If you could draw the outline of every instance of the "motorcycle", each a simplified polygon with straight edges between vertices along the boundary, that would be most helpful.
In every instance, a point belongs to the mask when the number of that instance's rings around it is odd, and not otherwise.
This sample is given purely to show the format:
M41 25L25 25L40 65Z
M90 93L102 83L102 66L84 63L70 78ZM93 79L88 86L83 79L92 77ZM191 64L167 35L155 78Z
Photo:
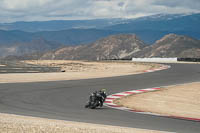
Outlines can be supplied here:
M89 99L89 100L85 106L85 108L95 109L96 108L99 106L100 106L100 102L97 96L95 95L91 95Z

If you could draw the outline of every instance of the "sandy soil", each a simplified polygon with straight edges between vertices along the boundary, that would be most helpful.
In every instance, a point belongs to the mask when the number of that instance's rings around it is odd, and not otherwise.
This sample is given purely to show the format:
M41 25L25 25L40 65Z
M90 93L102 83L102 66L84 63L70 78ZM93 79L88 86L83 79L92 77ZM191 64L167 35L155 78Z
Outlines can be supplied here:
M48 60L44 60L40 61L26 61L26 63L35 64L37 64L49 66L58 66L62 68L62 70L65 70L65 72L51 73L34 73L26 74L28 73L22 74L1 74L0 79L0 83L5 83L26 82L31 82L48 81L69 80L87 79L92 78L97 78L108 77L126 75L135 74L143 72L144 70L161 67L160 66L159 64L148 63L144 63L124 62L97 62L77 61L70 61L56 60L58 61L52 60L54 61Z
M54 120L41 118L29 117L13 115L3 114L0 113L0 132L3 133L162 133L159 131L147 130L130 128L113 126L102 125L85 123L75 122L71 122L58 120Z
M174 86L167 87L163 87L161 91L143 93L141 94L132 95L125 97L121 98L120 100L116 100L115 103L134 109L150 112L157 113L165 115L168 115L185 117L200 118L200 82L196 82L194 83L186 84Z

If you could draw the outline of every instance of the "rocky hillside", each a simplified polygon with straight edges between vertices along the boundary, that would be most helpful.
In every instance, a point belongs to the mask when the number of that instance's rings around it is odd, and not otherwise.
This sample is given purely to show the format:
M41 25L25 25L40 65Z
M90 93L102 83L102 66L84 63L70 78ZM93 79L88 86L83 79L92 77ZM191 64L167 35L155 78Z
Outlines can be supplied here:
M82 59L93 60L112 59L121 59L133 54L139 51L145 47L146 46L136 35L132 34L121 34L119 35L113 35L103 39L101 39L95 42L88 45L83 45L71 47L67 46L68 47L61 48L57 50L49 52L44 54L40 59Z
M155 44L145 48L139 52L132 55L132 56L137 57L184 57L196 57L200 58L200 40L197 40L187 36L178 35L174 34L168 34L159 40L155 42Z
M80 60L94 60L117 59L129 59L133 57L180 57L184 58L191 57L200 58L200 40L197 40L187 36L173 34L169 34L157 41L152 45L151 46L147 45L142 41L134 34L120 34L118 35L112 35L105 38L99 40L93 43L87 45L71 46L67 46L54 50L52 50L48 52L40 53L42 52L31 54L27 54L23 56L18 57L14 57L10 56L9 59L50 59L57 60L55 59Z

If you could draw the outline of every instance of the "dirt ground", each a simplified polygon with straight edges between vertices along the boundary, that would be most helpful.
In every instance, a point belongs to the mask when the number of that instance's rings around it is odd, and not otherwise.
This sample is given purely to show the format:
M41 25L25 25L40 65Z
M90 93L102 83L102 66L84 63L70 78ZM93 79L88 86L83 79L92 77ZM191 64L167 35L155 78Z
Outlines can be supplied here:
M140 129L122 127L93 124L76 122L71 122L67 121L57 120L48 119L31 117L21 116L16 115L4 114L0 113L0 132L3 133L161 133L161 131L157 131Z
M143 93L141 94L132 95L125 97L124 97L119 100L115 101L117 104L134 109L149 112L156 113L164 115L185 117L200 118L200 82L196 82L194 83L185 84L167 87L163 87L160 91Z
M124 62L113 61L107 62L97 62L79 61L49 60L44 60L38 61L34 60L36 61L26 61L26 63L32 64L36 64L48 66L57 66L63 68L61 69L66 71L65 72L51 73L28 73L22 74L24 73L18 74L1 74L0 79L0 83L6 83L27 82L33 82L48 81L69 80L87 79L94 78L110 77L117 76L125 75L136 74L143 72L145 70L154 68L158 68L161 66L158 64L148 63L144 63Z

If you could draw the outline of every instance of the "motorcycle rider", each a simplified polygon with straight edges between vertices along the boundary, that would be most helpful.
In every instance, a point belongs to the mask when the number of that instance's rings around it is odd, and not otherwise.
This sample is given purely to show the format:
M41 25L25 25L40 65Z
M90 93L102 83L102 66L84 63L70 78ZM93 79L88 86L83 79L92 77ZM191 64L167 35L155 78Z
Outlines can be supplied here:
M102 90L92 92L89 98L89 101L95 101L93 100L98 101L98 105L96 105L102 107L106 97L107 97L107 95L105 91L105 89L100 89ZM90 102L88 102L88 104L84 107L88 108L90 106Z
M98 98L100 102L100 106L102 107L105 100L107 96L106 91L106 89L100 89L102 90L98 91Z
M90 102L94 96L96 100L97 95L97 91L96 91L92 93L91 94L89 98Z
M99 106L102 107L103 105L102 98L103 100L101 93L100 95L99 90L96 94L96 97L99 103Z
M98 100L97 97L97 91L96 91L94 92L93 92L90 94L88 103L85 105L85 108L87 108L91 105L91 101L95 101Z
M107 96L106 91L106 89L102 89L99 91L100 95L102 95L104 97L104 101L105 100Z

